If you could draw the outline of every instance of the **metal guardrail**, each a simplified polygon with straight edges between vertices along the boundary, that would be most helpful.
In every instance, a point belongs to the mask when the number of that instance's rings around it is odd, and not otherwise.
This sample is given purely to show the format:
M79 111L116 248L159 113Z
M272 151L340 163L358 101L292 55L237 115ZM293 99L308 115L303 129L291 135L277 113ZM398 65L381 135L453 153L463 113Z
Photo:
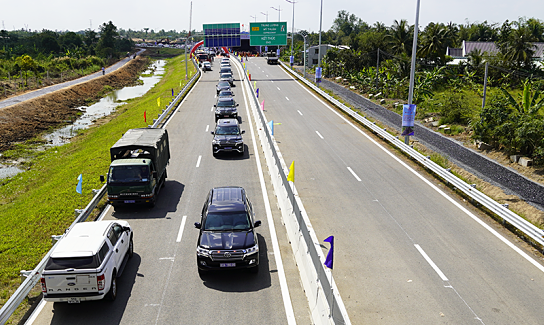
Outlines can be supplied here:
M544 246L544 231L508 209L507 207L500 204L481 192L471 185L465 182L454 175L448 170L443 168L402 141L376 125L365 117L358 114L348 107L323 91L313 83L302 77L295 71L291 69L284 63L280 62L284 68L308 86L346 113L356 120L360 122L384 139L388 141L443 179L454 186L463 193L491 211L501 218L509 223L528 236L537 243Z
M58 243L63 238L58 236L52 236L53 240L58 240L36 267L31 271L22 270L21 275L27 277L19 287L3 306L0 310L0 324L5 324L31 290L40 280L42 272L48 259ZM151 127L155 128L163 122L177 104L179 100L185 96L185 94L195 82L196 78L202 73L193 59L193 63L197 69L197 72L182 89L175 98L157 118ZM83 222L89 217L91 213L106 194L108 190L105 183L100 190L94 190L96 193L88 205L82 210L75 210L79 214L68 229L71 229L76 223Z

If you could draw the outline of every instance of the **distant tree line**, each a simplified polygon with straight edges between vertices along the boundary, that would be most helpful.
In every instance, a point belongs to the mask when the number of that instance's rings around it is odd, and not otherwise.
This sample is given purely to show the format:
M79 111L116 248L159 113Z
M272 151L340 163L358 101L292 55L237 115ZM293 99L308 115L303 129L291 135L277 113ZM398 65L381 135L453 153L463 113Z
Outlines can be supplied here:
M4 80L2 90L5 96L21 88L29 88L28 78L33 77L36 87L57 78L64 80L97 71L102 67L112 63L134 49L134 42L130 39L120 35L116 26L111 21L101 25L98 32L89 29L81 32L58 32L47 30L39 32L32 32L23 30L15 31L0 30L0 80ZM23 84L12 79L24 78Z
M418 37L413 103L418 104L418 118L422 119L429 116L438 117L440 124L451 124L462 132L468 132L474 139L484 141L499 149L532 157L538 165L544 163L544 74L542 58L535 59L536 47L534 43L544 42L544 22L534 18L521 18L516 21L506 21L501 24L489 22L457 24L431 23L419 30ZM371 26L354 15L340 10L330 30L322 33L322 44L345 45L350 49L330 49L322 61L323 72L326 77L337 78L363 93L370 94L380 93L382 97L405 104L408 97L414 27L405 20L395 20L390 27L378 21ZM463 41L495 42L498 53L475 51L468 54L468 60L448 65L454 59L446 55L447 48L461 48ZM303 37L295 34L295 61L302 62ZM485 67L487 62L489 68L487 81L488 95L485 108L481 108L482 102ZM300 32L308 34L308 45L318 45L318 33ZM397 113L403 108L400 104L396 109Z

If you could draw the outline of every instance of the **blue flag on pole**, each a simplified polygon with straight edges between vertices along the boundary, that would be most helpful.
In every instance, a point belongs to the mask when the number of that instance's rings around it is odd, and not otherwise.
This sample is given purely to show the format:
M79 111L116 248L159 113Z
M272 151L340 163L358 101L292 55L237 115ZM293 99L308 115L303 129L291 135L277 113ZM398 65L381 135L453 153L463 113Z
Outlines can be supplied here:
M325 260L324 265L331 269L333 269L333 261L334 243L334 236L330 236L323 241L331 243L330 244L330 248L327 255Z
M76 187L76 192L80 194L82 194L82 174L80 174L77 179L78 179L78 183Z
M258 99L259 95L259 88L257 88L256 91L256 96Z
M272 119L271 121L267 123L271 131L271 135L274 135L274 128L273 126L274 124Z

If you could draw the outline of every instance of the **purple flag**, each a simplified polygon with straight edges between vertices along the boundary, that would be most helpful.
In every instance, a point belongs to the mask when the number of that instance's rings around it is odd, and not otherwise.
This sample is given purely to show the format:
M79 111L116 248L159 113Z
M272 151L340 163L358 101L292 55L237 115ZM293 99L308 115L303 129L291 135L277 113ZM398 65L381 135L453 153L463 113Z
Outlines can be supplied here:
M326 257L324 265L331 269L333 269L333 261L334 243L334 236L330 236L323 241L328 242L329 242L331 247L330 248Z
M171 92L172 90L172 96L174 96L174 89L172 87Z

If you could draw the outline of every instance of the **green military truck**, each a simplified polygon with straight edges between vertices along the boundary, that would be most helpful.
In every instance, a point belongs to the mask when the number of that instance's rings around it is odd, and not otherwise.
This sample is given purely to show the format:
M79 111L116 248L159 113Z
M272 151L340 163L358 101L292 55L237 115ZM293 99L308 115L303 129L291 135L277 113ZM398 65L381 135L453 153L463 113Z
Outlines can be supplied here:
M166 170L170 157L168 134L165 129L151 128L130 129L110 148L111 162L107 178L108 201L114 208L140 204L144 204L152 207L155 205L157 196L161 187L164 187L167 174Z

